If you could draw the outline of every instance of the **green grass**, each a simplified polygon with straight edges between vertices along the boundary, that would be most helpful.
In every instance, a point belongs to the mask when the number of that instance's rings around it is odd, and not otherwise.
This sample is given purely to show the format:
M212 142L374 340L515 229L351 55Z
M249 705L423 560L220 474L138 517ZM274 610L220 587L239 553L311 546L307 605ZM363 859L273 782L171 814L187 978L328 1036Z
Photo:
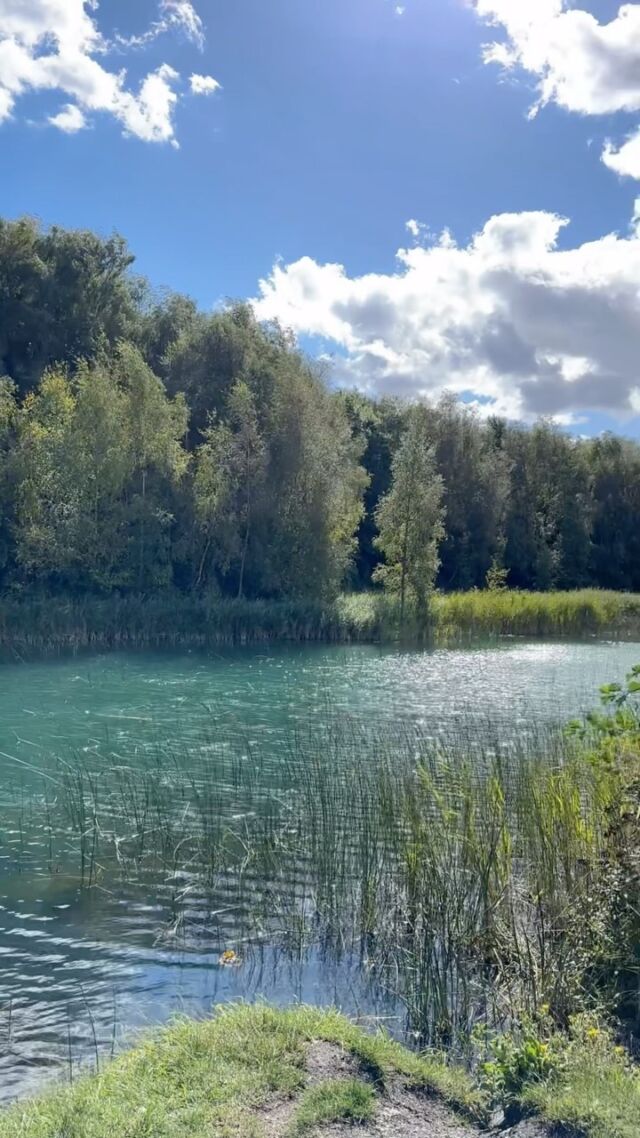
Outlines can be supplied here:
M594 589L548 592L505 590L474 590L463 593L437 593L431 598L429 638L445 643L467 638L499 636L561 636L624 635L640 632L640 595L610 592ZM404 628L400 629L398 603L394 598L378 593L347 594L336 601L336 611L342 623L356 638L388 641L401 636L410 639L419 635L409 608Z
M460 1092L459 1107L480 1112L483 1100L463 1071L452 1077L444 1062L422 1061L381 1036L369 1036L336 1012L299 1007L278 1011L262 1006L235 1006L222 1007L209 1021L180 1021L151 1037L95 1075L86 1076L67 1088L51 1091L30 1102L17 1104L0 1114L0 1138L234 1138L259 1138L263 1133L260 1111L270 1100L301 1096L294 1125L302 1129L323 1118L368 1117L373 1107L373 1090L353 1080L305 1093L305 1050L308 1043L320 1039L337 1044L356 1056L371 1058L385 1078L394 1073L404 1075L405 1054L412 1078L423 1080L436 1092Z
M358 1123L362 1124L372 1119L376 1104L376 1096L371 1086L358 1078L327 1080L306 1090L303 1094L297 1107L293 1124L288 1132L292 1135L303 1134L320 1126L336 1122Z

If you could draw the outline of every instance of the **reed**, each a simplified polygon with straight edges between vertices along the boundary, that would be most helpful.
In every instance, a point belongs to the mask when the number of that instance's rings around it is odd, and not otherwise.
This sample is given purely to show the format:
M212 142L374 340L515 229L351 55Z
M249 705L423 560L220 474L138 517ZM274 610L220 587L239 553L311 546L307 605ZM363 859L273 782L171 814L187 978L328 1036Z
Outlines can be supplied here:
M337 643L410 641L450 641L497 636L555 636L632 635L640 630L640 596L591 590L562 593L532 593L503 590L433 595L426 627L418 622L410 606L401 624L397 599L382 593L347 594L331 602L296 600L233 600L193 593L167 592L144 596L125 596L60 598L28 594L0 597L0 652L7 658L67 652L145 648L209 647L280 641Z
M222 906L234 909L238 941L277 944L298 957L315 948L357 960L374 985L405 1008L405 1027L424 1044L451 1047L464 1054L477 1023L503 1029L517 1014L548 1004L561 1025L585 1004L585 976L600 949L602 913L593 900L602 894L608 808L612 792L612 771L583 761L582 742L549 732L533 733L508 746L470 728L434 742L419 726L374 728L329 715L323 728L297 730L276 765L248 754L242 759L222 738L203 740L188 750L152 748L136 767L80 757L58 769L57 832L65 848L57 854L89 888L104 874L140 881L163 900L167 927L179 931L196 896L200 908L215 914Z
M514 591L506 589L443 594L433 598L433 618L440 636L478 635L483 636L588 636L598 634L620 635L637 632L640 627L640 596L591 589L566 592L539 593Z
M313 642L342 642L369 638L370 627L362 628L336 605L310 601L227 600L204 595L169 592L146 596L125 596L60 598L31 596L0 598L0 650L7 656L30 657L35 654L140 648L205 647L279 641Z

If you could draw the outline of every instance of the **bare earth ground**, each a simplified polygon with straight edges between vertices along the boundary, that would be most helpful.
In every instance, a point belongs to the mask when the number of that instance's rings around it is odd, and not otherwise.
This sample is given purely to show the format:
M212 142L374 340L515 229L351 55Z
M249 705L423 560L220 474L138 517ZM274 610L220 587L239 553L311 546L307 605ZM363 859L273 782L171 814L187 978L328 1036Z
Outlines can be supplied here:
M317 1127L313 1132L314 1138L483 1138L552 1138L552 1131L535 1121L526 1121L507 1129L482 1130L458 1117L436 1099L424 1093L407 1089L398 1078L379 1091L375 1117L369 1122L361 1125L339 1122ZM356 1059L332 1044L316 1042L309 1047L307 1058L308 1086L317 1086L328 1080L357 1077L367 1081L368 1076ZM267 1138L286 1138L295 1117L297 1099L277 1100L260 1112L260 1121Z

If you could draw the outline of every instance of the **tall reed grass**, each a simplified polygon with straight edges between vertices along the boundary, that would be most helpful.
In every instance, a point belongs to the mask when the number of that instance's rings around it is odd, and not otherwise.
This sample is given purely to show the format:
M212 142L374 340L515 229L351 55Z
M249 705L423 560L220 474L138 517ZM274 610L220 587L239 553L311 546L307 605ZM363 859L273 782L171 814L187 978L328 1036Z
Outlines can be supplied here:
M514 591L504 589L438 595L433 601L433 619L440 635L469 635L550 636L639 633L640 629L640 596L591 589L568 592L535 593Z
M80 597L71 599L28 596L18 598L0 597L0 650L6 655L26 656L69 651L147 648L203 647L279 641L309 641L336 642L353 641L370 636L369 627L361 628L336 606L320 602L228 600L204 595L173 592L145 596Z
M238 941L275 944L300 956L312 949L356 960L371 984L404 1006L407 1028L421 1043L465 1049L478 1022L502 1029L524 1011L533 1015L544 1004L561 1025L587 1002L585 978L601 952L606 905L605 846L615 779L610 768L584 762L582 741L546 731L507 745L482 725L434 742L420 727L370 728L335 717L322 726L293 733L279 763L228 747L222 739L204 741L187 752L158 748L135 766L84 758L61 764L46 808L58 815L56 832L63 848L52 856L72 867L85 888L123 876L162 898L167 922L175 933L197 896L200 910L234 909Z
M640 633L640 596L591 590L562 593L532 593L497 590L432 596L427 627L419 625L409 609L402 625L396 598L381 593L347 594L332 602L244 600L230 600L198 594L160 593L144 597L126 596L64 598L29 595L0 598L0 653L15 657L71 651L146 648L203 647L284 641L337 643L356 642L387 642L399 639L444 642L491 636L551 636L636 635Z

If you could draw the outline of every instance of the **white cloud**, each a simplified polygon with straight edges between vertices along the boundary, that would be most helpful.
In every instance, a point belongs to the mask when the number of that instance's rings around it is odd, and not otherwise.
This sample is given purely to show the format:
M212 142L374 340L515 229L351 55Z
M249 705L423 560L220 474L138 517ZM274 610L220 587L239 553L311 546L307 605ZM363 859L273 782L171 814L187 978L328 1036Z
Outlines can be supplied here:
M63 132L72 134L84 129L87 125L86 119L83 113L77 105L73 104L66 104L58 114L49 117L48 121L50 125L54 126Z
M565 422L599 408L623 418L633 411L640 353L640 226L633 226L628 237L612 234L572 249L559 249L558 238L568 221L550 213L534 212L493 216L466 246L458 247L447 232L435 244L399 250L395 272L351 277L340 264L320 264L307 256L289 265L277 264L261 286L255 309L261 319L277 318L299 334L319 336L335 344L334 369L337 378L377 393L436 396L446 390L473 393L490 411L524 419L547 413Z
M189 0L161 0L158 19L152 23L148 29L141 34L125 37L118 35L115 39L119 45L125 47L144 47L166 33L176 30L180 31L192 42L202 50L205 43L204 25L200 17Z
M205 39L203 22L191 3L187 0L162 0L160 26L164 25L163 30L168 30L173 27L181 30L195 43L202 49L204 47Z
M211 76L205 76L197 74L191 74L190 81L191 92L196 95L206 95L214 93L220 89L220 83Z
M168 64L163 64L144 78L135 90L127 82L126 70L111 70L104 62L111 46L96 24L96 0L0 0L0 122L12 115L21 96L30 91L61 91L72 99L62 111L47 120L64 131L80 130L91 113L102 112L110 115L120 122L125 133L149 142L168 142L175 145L174 111L179 98L179 74ZM159 20L145 34L130 41L117 40L118 48L140 46L162 32L181 30L200 47L204 41L203 25L192 4L184 0L161 0Z
M567 110L587 115L640 111L640 3L626 3L621 5L615 17L607 23L600 23L594 15L563 0L475 0L475 8L481 19L502 29L506 34L506 40L484 45L484 61L508 68L520 67L537 79L537 99L531 111L532 116L543 105L554 102ZM640 139L635 135L618 150L609 143L602 159L619 173L640 177Z
M617 148L610 142L606 144L602 157L603 163L622 176L628 176L640 180L640 127L635 132L631 134L623 144Z

